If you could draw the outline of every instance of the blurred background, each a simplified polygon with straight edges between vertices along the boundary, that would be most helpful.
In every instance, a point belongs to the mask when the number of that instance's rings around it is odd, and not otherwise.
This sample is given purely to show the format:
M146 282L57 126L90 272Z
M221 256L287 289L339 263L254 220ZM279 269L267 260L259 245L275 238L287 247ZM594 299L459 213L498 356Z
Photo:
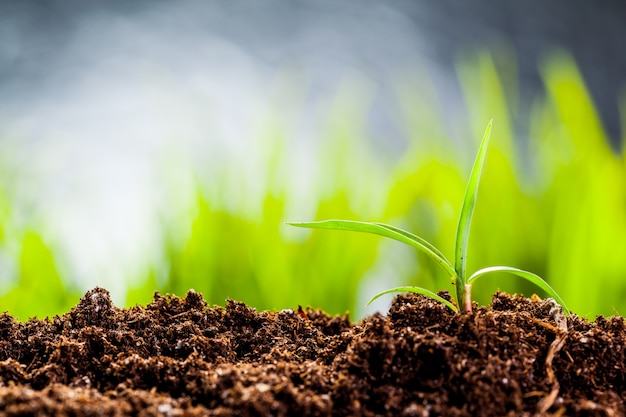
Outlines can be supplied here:
M190 287L202 292L210 304L224 304L226 297L241 300L259 309L292 308L300 304L356 318L388 308L389 297L366 309L365 303L375 292L400 284L452 290L447 277L426 258L399 243L346 232L291 230L284 222L340 218L391 223L425 237L451 258L457 221L466 181L484 128L493 117L494 128L470 240L468 269L501 264L527 269L544 276L577 314L589 317L626 313L626 167L622 148L626 110L625 6L619 1L454 1L199 1L0 1L0 309L22 319L65 313L90 287L106 287L118 306L149 302L155 290L183 296ZM497 289L530 295L539 290L505 274L478 283L473 293L483 305Z

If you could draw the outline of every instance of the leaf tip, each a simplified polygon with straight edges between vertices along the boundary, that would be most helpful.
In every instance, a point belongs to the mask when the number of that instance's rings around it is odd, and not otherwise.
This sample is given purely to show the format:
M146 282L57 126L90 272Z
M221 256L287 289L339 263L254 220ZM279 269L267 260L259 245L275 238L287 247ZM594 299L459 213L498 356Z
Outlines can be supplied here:
M381 295L380 293L375 295L371 298L369 300L366 304L366 307L371 305L375 300L379 298L382 294Z
M304 222L285 222L286 225L298 227L303 227L308 223Z

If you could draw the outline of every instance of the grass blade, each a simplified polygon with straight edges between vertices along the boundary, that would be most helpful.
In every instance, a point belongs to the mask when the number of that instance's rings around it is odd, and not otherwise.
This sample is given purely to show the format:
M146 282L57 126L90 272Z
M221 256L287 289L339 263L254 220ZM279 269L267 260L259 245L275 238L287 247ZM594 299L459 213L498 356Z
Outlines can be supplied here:
M380 226L401 234L408 238L416 241L427 247L436 254L443 259L445 259L448 264L452 265L447 259L436 247L426 240L414 234L399 228L390 225L379 223L373 223Z
M345 220L324 220L326 221L287 223L287 224L298 227L320 229L342 230L360 232L378 235L396 240L414 247L425 253L452 277L456 277L456 273L451 263L436 249L431 244L416 236L404 231L400 231L395 227L383 224Z
M466 283L470 284L481 276L496 272L507 272L525 279L536 285L545 291L549 296L553 298L561 305L566 316L570 316L570 312L563 300L547 282L536 274L523 270L511 267L503 266L495 266L481 269L470 276Z
M407 286L403 287L398 287L386 290L377 294L368 301L367 305L369 305L374 301L383 295L391 293L404 292L411 292L421 294L429 297L444 304L448 307L455 312L457 312L456 306L449 301L445 299L433 292L429 290L420 287Z
M486 129L475 161L470 175L463 202L459 219L456 237L455 252L455 269L457 273L457 291L465 285L466 273L466 269L467 251L471 222L477 198L478 189L490 138L493 120L491 120Z

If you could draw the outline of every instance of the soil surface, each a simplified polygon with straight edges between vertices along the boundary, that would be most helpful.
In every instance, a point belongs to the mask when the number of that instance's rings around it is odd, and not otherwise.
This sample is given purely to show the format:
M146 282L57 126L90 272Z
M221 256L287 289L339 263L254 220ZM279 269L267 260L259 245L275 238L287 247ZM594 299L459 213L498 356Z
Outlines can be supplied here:
M456 314L433 300L412 293L396 297L387 316L376 314L354 324L346 317L332 317L318 310L299 309L260 313L240 302L229 301L225 307L209 307L199 293L191 291L184 298L156 295L150 305L124 309L114 307L106 290L98 288L88 292L69 313L49 319L18 322L6 313L0 316L0 414L4 416L83 416L197 416L460 416L471 415L494 416L557 415L626 416L625 326L623 317L598 317L594 323L574 316L566 319L553 301L496 294L490 307L477 308L473 314Z

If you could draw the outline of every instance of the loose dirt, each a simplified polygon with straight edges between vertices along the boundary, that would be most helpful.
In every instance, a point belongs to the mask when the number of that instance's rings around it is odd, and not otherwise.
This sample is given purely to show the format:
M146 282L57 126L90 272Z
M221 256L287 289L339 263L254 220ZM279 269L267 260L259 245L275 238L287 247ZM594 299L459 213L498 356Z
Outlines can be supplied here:
M332 317L318 310L299 309L260 313L240 302L229 301L225 307L209 307L200 294L190 291L185 298L156 295L150 304L127 309L115 308L106 290L98 288L88 292L71 312L49 319L18 322L6 313L0 316L0 414L7 416L123 416L463 416L526 416L537 415L626 416L625 328L623 317L598 317L594 323L574 316L566 319L554 302L496 294L490 307L477 308L472 315L456 314L431 299L411 294L396 297L387 316L376 314L353 324L347 317Z

